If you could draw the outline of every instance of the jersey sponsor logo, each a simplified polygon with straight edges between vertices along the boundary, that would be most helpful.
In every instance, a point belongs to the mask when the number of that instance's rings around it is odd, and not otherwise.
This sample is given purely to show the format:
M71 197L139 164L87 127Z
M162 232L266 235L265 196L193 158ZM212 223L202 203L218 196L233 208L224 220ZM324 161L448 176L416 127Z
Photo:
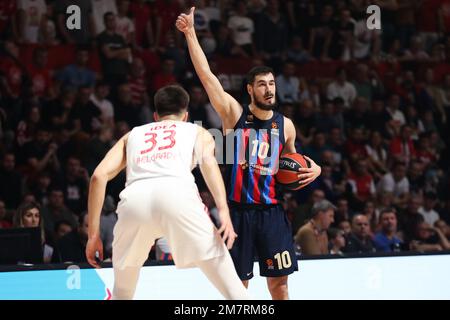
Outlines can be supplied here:
M269 270L274 270L273 260L271 259L267 259L266 261L267 267Z

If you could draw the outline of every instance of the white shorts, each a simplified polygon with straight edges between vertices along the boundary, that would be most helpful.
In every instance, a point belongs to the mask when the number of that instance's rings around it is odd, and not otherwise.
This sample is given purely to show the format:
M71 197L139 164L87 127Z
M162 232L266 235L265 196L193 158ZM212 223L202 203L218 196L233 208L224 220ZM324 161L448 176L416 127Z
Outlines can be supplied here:
M206 207L201 200L196 185L174 178L158 178L135 181L120 193L120 201L117 208L118 220L114 228L113 253L113 267L121 269L140 266L147 260L150 249L157 238L164 237L170 246L173 259L177 268L187 268L195 266L195 262L215 258L226 253L227 249L210 218Z

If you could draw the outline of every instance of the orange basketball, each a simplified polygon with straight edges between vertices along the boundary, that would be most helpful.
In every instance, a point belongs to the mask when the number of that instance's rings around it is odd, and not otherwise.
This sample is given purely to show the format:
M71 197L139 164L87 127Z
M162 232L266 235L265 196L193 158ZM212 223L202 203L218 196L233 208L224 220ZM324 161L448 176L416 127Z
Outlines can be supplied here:
M299 184L298 171L299 168L310 168L310 162L304 158L303 155L296 153L290 153L282 156L279 160L279 168L277 173L275 176L277 183L290 190L296 190L301 189L305 185Z

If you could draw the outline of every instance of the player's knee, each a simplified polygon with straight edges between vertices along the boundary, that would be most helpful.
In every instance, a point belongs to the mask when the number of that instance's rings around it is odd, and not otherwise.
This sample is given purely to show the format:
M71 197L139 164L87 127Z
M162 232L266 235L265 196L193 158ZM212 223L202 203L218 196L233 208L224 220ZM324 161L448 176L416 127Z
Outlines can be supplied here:
M287 277L280 277L274 278L276 277L272 278L268 278L268 287L271 293L272 292L287 292L288 290L288 284Z

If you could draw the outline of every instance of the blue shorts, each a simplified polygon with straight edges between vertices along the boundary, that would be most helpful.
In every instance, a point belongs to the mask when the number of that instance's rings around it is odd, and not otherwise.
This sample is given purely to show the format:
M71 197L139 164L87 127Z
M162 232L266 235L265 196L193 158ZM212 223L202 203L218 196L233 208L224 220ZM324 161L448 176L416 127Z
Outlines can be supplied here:
M288 275L298 270L297 260L294 248L291 226L286 214L280 205L257 207L234 207L230 205L230 214L235 231L238 235L230 252L238 275L241 280L250 280L253 276L253 268L255 257L259 260L260 275L266 277L279 277Z

